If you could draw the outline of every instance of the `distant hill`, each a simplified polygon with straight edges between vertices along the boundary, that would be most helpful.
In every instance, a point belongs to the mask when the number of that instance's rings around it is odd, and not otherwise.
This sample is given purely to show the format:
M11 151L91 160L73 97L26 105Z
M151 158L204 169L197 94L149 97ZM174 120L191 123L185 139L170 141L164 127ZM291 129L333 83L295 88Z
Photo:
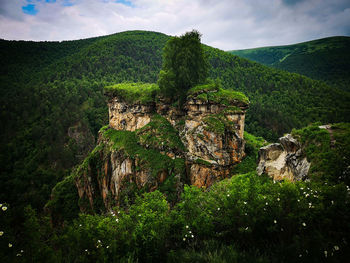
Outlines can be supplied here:
M0 159L2 184L0 186L0 199L13 203L30 204L39 210L47 200L53 186L67 174L73 166L79 163L91 144L91 133L97 138L97 131L108 122L108 112L103 90L104 86L127 81L155 83L162 64L162 49L170 36L161 33L141 31L129 31L107 36L73 41L56 42L0 41L0 148ZM283 71L265 66L211 47L204 46L211 65L210 78L221 80L224 88L242 91L250 100L250 107L246 115L246 130L252 133L272 140L294 128L299 128L316 121L327 123L350 121L350 93L331 87L323 82L313 80L304 76Z
M328 84L336 86L345 90L350 90L350 37L341 36L337 37L330 37L292 45L265 47L250 49L229 51L230 53L276 68L305 75L311 78L326 81Z

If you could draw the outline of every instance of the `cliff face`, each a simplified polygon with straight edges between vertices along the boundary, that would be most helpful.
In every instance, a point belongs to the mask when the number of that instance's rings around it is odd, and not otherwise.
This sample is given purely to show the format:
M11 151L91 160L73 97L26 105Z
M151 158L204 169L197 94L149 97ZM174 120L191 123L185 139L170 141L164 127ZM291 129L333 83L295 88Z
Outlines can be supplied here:
M97 147L77 170L76 183L81 201L82 210L88 207L93 208L99 198L107 209L123 200L136 191L151 191L159 188L175 200L179 198L184 183L191 184L201 187L209 187L213 182L229 176L232 165L241 161L244 156L244 143L243 136L245 111L248 103L234 98L227 102L227 94L223 94L221 89L212 89L209 97L206 89L199 89L190 94L182 110L172 106L162 100L132 103L124 101L122 97L110 96L108 104L109 110L109 126L101 129Z

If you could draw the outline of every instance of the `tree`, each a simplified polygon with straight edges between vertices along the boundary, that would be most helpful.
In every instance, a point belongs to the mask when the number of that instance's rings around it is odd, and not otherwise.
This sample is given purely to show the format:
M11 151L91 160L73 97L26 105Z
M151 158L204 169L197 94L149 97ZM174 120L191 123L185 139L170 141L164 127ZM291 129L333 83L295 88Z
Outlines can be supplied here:
M173 100L177 100L181 103L185 97L187 90L196 85L205 82L208 75L209 64L203 50L200 40L201 35L197 30L193 30L179 37L173 37L167 42L163 50L163 63L162 68L159 74L158 84L160 88L162 95Z

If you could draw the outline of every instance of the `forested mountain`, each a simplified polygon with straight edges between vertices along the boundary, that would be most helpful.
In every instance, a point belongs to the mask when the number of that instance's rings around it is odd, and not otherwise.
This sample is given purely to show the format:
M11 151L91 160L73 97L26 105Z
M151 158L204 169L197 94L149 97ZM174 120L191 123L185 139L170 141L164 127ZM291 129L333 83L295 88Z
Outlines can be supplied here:
M81 160L81 156L93 143L90 134L96 135L100 127L107 123L107 107L102 91L103 86L125 81L155 82L162 63L161 52L169 36L160 33L140 31L130 31L107 36L76 41L48 42L0 41L1 59L1 159L2 173L1 198L13 202L30 203L40 210L46 201L53 186L72 166ZM349 121L349 93L328 86L324 83L299 75L273 69L227 53L211 47L205 47L211 66L210 77L221 79L224 88L242 91L248 96L251 102L246 121L246 130L271 140L291 129L304 126L311 122L320 121L325 123L343 121ZM77 130L77 136L68 136L71 130ZM18 193L23 193L23 198L17 199ZM86 142L86 147L82 148L82 141Z
M237 50L229 51L230 53L276 68L285 70L291 72L302 74L311 78L325 81L329 84L348 91L350 90L350 77L349 73L350 69L350 37L341 36L343 37L331 37L292 45L265 47L241 50Z
M264 139L247 134L247 157L236 170L240 173L248 173L217 185L209 193L190 187L186 187L181 202L170 212L166 198L158 191L137 198L127 211L115 210L111 216L95 215L81 215L75 222L63 222L61 228L52 229L45 215L44 207L50 198L52 188L56 185L55 192L64 196L77 217L76 189L69 175L73 166L81 162L95 144L98 130L108 123L108 114L103 87L122 82L156 82L162 65L162 49L170 37L161 33L140 31L130 31L107 36L75 41L51 42L33 42L0 40L0 102L1 106L0 125L0 165L1 173L0 196L1 203L0 232L0 257L10 260L16 257L16 253L25 255L29 262L104 262L123 259L128 262L139 259L156 261L164 258L172 248L168 245L173 243L177 251L168 255L169 263L179 259L202 257L204 262L210 256L213 246L219 251L217 258L235 255L233 261L248 262L256 258L265 263L265 254L260 251L275 251L274 247L254 241L266 237L272 242L277 231L282 242L279 246L280 251L296 255L295 245L300 249L307 245L314 250L309 254L320 256L319 248L346 247L341 241L344 233L348 233L347 220L348 189L342 184L336 188L324 186L320 200L315 197L315 214L307 214L309 200L301 189L308 187L321 193L321 186L303 183L293 185L289 183L275 184L266 177L257 177L254 173L258 147L265 143ZM350 121L350 93L344 90L304 76L268 67L205 45L204 49L210 64L210 78L221 80L223 88L242 91L251 101L246 116L246 130L255 135L262 136L271 141L294 128L300 128L312 122L332 123ZM318 147L324 145L316 140L319 130L317 125L304 131L305 137ZM338 127L340 147L348 148L348 125ZM340 225L330 224L335 216L333 208L328 204L333 199L340 211L346 211L340 217ZM225 241L241 244L243 249L252 247L255 251L251 256L249 252L238 253L235 247L225 245ZM255 214L247 220L230 221L233 215L241 219L247 211ZM267 205L281 200L284 205L271 207L270 212L263 214ZM206 240L203 255L194 250L202 245L200 240ZM306 233L304 227L313 222L317 227ZM321 236L319 244L313 244L315 234ZM281 218L282 225L276 225L274 216ZM193 251L181 250L188 245L193 246ZM245 208L242 199L252 202ZM61 199L52 199L58 204L64 205ZM13 243L16 250L6 250L1 248L11 248ZM292 207L293 211L288 214L284 212ZM114 212L121 213L116 220ZM71 220L61 214L63 219ZM301 255L308 256L304 250Z

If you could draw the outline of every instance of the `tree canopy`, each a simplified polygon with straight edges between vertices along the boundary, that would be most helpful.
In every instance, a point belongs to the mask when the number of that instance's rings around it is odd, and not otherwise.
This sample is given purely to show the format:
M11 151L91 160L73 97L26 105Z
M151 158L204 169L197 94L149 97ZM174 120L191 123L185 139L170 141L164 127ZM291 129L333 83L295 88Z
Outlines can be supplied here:
M163 64L159 76L158 83L162 94L166 97L181 101L184 97L188 89L196 85L204 82L208 76L208 71L209 65L202 46L200 42L201 35L197 30L193 30L179 37L173 37L167 42L163 50Z

